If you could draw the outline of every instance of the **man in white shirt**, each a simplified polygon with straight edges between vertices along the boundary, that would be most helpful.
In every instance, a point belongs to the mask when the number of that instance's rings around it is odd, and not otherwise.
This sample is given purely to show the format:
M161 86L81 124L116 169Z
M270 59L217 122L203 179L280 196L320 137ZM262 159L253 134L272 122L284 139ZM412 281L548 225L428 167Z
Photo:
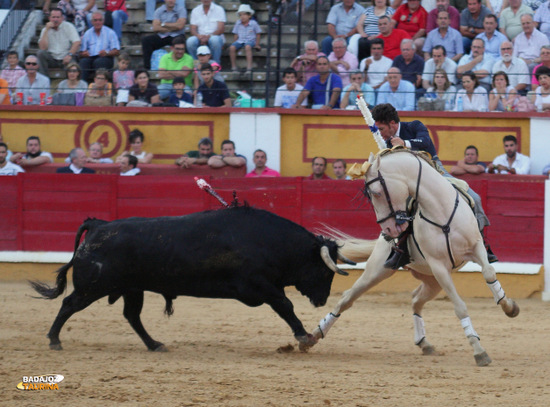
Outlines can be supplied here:
M371 56L362 60L359 69L367 74L367 83L375 89L378 89L381 85L387 81L387 72L392 66L393 61L389 58L383 55L384 49L384 40L380 38L376 38L371 41Z
M487 166L487 172L493 174L493 173L508 174L517 174L522 175L529 174L530 170L530 159L529 157L517 152L517 140L515 136L511 135L506 135L503 139L505 153L496 157L492 163Z
M25 171L19 166L7 160L8 149L6 144L0 141L0 176L5 175L16 175L23 172Z
M285 84L279 87L276 92L275 96L274 107L292 108L296 102L300 93L304 89L302 85L296 83L297 79L297 73L295 69L289 67L284 70L282 79ZM307 106L307 99L303 99L302 106Z
M190 36L187 40L186 44L188 52L194 59L197 59L197 48L201 45L207 45L212 52L212 59L221 64L221 54L224 41L224 34L226 18L225 10L211 0L201 0L201 5L197 6L192 10L190 20Z
M513 86L518 92L525 91L530 82L529 70L526 63L521 59L513 56L513 44L509 41L505 41L500 46L500 50L501 58L493 66L492 72L493 76L497 72L503 71L508 75L510 86Z
M45 152L41 151L41 146L39 137L35 136L30 136L27 140L26 146L28 151L25 154L21 153L14 153L10 159L10 161L22 167L31 167L40 165L48 163L53 163L53 157L49 152Z
M433 78L436 69L443 69L447 74L449 80L453 85L456 84L456 72L457 66L456 62L446 56L446 49L441 45L437 45L432 48L431 56L433 56L425 62L424 69L422 76L422 88L427 89L433 85Z
M475 38L472 42L471 49L471 53L463 56L460 60L457 67L457 75L460 79L464 73L471 71L476 74L481 86L485 87L488 92L491 88L491 76L492 68L495 62L495 60L489 54L485 53L485 44L483 40L479 38Z
M514 44L514 49L513 56L523 59L529 68L529 72L532 72L533 68L540 63L540 51L542 46L550 44L550 41L547 36L535 28L535 23L531 14L526 14L521 16L522 32L515 37Z

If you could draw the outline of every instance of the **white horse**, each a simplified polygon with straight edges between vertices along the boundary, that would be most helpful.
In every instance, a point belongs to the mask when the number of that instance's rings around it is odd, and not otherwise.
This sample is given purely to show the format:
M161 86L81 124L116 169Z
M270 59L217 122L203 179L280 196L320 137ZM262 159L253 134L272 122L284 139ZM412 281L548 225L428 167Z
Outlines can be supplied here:
M451 272L459 269L468 261L473 261L482 266L482 274L494 297L495 301L509 317L518 316L519 308L513 300L507 298L496 276L495 270L489 263L481 234L471 207L450 182L436 171L421 154L402 148L382 151L375 156L371 154L368 162L363 165L365 172L365 190L374 208L382 233L378 240L344 239L340 252L349 259L359 261L367 260L365 271L349 290L345 291L335 308L320 323L313 333L314 339L324 338L341 313L350 308L356 299L371 288L394 274L395 270L383 268L392 248L386 237L396 238L407 229L413 215L412 233L407 239L411 260L406 268L422 283L413 292L412 302L415 344L419 346L424 354L434 354L435 348L426 340L422 311L424 304L435 297L442 288L453 303L455 312L474 351L475 360L478 366L486 366L492 361L484 349L468 315L467 307L458 294L451 278ZM416 200L416 208L409 214L407 206L408 196Z

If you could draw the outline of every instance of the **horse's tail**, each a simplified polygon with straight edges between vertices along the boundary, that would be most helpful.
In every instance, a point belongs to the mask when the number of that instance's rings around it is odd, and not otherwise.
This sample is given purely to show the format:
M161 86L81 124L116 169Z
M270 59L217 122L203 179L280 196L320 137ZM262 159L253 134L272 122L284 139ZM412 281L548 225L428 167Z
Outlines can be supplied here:
M80 244L80 240L85 231L87 231L97 222L105 222L99 220L88 218L80 227L76 235L73 256L69 262L57 270L56 284L53 288L44 283L36 281L29 281L29 283L33 289L45 299L54 299L61 295L65 291L67 283L67 272L72 267L77 250Z
M323 234L335 240L339 247L339 253L350 260L357 262L364 262L369 258L373 251L376 244L377 240L368 240L355 238L337 229L327 225L324 225L323 230Z

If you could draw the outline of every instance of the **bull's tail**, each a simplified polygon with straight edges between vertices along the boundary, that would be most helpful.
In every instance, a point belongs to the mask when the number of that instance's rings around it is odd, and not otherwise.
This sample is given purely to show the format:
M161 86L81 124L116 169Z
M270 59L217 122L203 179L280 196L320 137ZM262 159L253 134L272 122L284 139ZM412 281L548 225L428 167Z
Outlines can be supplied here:
M81 225L75 238L75 243L73 255L69 263L66 264L56 271L57 274L55 286L51 287L47 284L36 281L29 281L32 288L45 299L54 299L61 295L65 291L67 283L67 273L73 264L76 252L80 244L80 240L85 231L89 230L95 222L99 220L89 218ZM98 222L104 222L103 220Z
M335 240L339 247L338 252L348 259L357 262L364 262L369 258L373 251L377 240L368 240L355 238L337 229L327 225L324 225L322 234Z

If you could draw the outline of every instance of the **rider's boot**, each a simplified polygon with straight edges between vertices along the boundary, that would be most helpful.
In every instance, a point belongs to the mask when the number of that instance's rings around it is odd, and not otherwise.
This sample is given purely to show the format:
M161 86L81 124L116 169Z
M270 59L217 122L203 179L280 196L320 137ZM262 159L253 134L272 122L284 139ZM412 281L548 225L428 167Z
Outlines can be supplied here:
M497 256L493 253L490 246L487 242L483 232L483 230L481 234L482 234L483 242L487 252L487 255L489 263L493 263L498 261L498 260Z
M389 269L396 270L410 263L410 256L408 250L407 240L410 233L406 230L399 238L397 245L393 246L390 254L388 258L384 264L384 267Z

